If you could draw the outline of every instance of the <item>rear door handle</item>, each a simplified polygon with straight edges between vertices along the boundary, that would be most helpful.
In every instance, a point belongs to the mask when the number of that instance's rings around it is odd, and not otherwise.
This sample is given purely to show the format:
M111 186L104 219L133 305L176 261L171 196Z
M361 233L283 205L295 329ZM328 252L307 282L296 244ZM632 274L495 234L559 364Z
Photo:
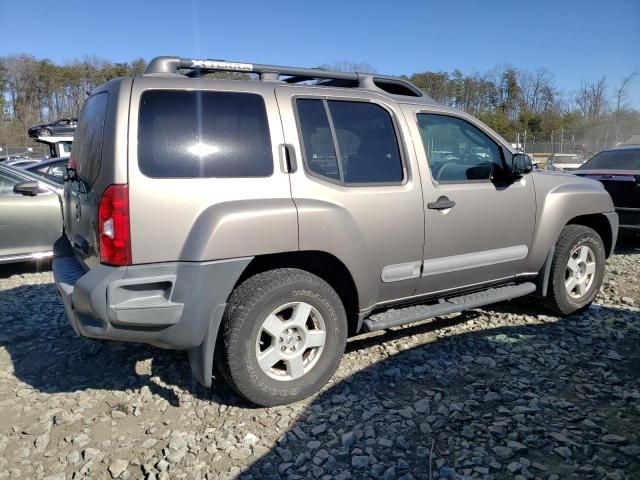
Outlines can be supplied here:
M450 200L447 196L440 196L436 202L429 202L427 205L429 209L440 210L448 209L452 208L456 205L455 201Z

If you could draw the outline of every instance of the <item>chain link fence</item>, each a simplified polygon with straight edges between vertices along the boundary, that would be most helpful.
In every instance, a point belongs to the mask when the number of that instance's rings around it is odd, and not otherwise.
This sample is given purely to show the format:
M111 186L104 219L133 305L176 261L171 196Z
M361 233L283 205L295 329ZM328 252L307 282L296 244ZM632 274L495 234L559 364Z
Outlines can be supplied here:
M602 150L613 147L624 142L604 133L601 135L585 135L583 131L579 134L563 131L533 134L529 133L519 132L513 137L509 138L513 146L526 153L533 155L537 161L543 162L547 160L551 155L560 153L569 154L576 154L581 156L585 160Z
M44 158L48 157L50 152L48 147L10 147L0 146L0 159L3 159L7 157L15 157L38 158Z

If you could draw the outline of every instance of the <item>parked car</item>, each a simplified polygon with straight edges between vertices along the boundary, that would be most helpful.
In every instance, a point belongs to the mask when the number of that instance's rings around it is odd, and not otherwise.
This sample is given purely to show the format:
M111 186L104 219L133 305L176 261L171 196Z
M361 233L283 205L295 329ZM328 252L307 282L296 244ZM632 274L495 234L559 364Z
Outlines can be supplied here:
M349 334L380 330L535 293L562 315L587 307L594 300L603 279L606 258L614 250L619 222L610 196L597 181L546 171L533 171L528 156L514 152L508 143L487 126L466 113L437 104L407 80L379 75L159 56L151 62L143 76L115 79L95 89L85 102L74 143L67 182L64 189L65 236L60 239L53 264L55 283L75 332L90 338L142 342L166 348L187 350L193 374L204 386L211 386L214 365L240 395L261 406L297 401L319 390L337 369ZM218 70L256 73L261 80L242 82L202 78L202 74Z
M54 122L34 126L28 129L28 135L31 137L66 136L70 136L74 134L77 126L77 118L64 117L59 119Z
M547 161L545 167L548 170L568 172L572 172L581 166L585 162L580 156L576 154L571 154L557 153L550 156Z
M632 145L618 147L602 151L594 156L578 169L574 174L600 181L611 196L620 221L620 228L633 231L640 232L640 145Z
M6 160L3 164L15 167L24 168L39 163L43 159L34 159L26 157L21 158Z
M62 230L62 219L61 204L59 194L61 190L60 186L45 179L37 177L18 168L0 164L0 264L53 257L53 244L60 237Z
M41 161L22 168L34 174L45 178L51 181L61 185L63 184L63 179L69 163L69 157L65 158L54 158Z
M23 155L9 155L11 156L0 157L0 162L4 162L5 164L9 164L9 162L11 162L23 160L28 160L31 158Z

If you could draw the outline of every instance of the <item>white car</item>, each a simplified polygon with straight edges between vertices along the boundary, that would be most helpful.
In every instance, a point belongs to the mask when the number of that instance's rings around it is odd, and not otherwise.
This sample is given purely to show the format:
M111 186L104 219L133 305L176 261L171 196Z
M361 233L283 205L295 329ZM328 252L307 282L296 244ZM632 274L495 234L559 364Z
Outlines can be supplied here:
M576 154L571 154L557 153L550 156L547 160L545 167L545 169L558 171L571 172L575 170L580 167L584 163L584 159L580 156Z

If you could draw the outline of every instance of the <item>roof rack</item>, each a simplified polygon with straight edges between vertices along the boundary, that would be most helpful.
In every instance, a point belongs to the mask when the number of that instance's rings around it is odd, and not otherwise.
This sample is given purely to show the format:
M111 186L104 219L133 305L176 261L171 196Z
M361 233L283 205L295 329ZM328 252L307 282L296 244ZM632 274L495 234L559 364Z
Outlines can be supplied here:
M353 72L346 72L327 70L319 68L307 68L237 62L231 62L223 60L203 59L190 59L167 56L161 56L153 59L146 68L145 75L162 74L180 74L190 77L198 77L204 74L221 71L257 74L260 80L277 80L292 84L315 80L317 85L328 86L354 87L382 91L389 94L416 97L421 97L428 102L436 103L423 92L406 79L383 75Z

